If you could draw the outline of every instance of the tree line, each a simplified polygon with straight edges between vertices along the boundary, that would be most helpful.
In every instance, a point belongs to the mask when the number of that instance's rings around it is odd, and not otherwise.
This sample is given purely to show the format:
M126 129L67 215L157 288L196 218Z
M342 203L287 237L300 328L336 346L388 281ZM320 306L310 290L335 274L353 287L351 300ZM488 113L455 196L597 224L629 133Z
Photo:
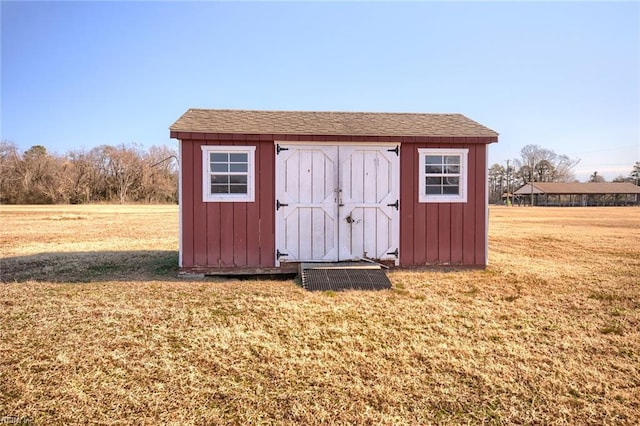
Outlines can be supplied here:
M0 141L0 204L46 204L108 202L118 202L177 203L178 161L175 150L162 146L153 146L145 150L138 144L102 145L87 151L82 149L72 150L62 155L51 153L42 145L36 145L21 153L16 144L8 141ZM494 203L501 201L505 194L511 194L521 186L530 182L576 182L573 169L580 159L573 159L537 145L528 145L521 149L520 158L508 161L506 165L494 164L489 168L489 200ZM628 177L620 176L613 181L628 181L640 185L640 162L636 162ZM605 181L595 172L589 179L593 182Z
M613 179L612 182L629 182L634 184L640 186L640 162L636 162L633 166L631 171L627 177L621 175ZM590 175L588 182L606 182L606 180L603 176L599 175L597 171L594 171L594 173Z
M138 144L102 145L89 150L79 149L69 151L62 155L51 153L42 145L33 146L22 153L13 142L4 141L0 143L0 204L54 204L69 203L74 204L100 202L118 202L177 203L178 161L175 150L162 146L153 146L145 150Z
M489 201L493 203L500 202L506 194L511 194L520 187L530 182L577 182L573 169L579 163L580 159L573 159L565 155L560 155L551 150L535 145L527 145L520 151L520 158L507 161L507 165L493 164L488 170L489 186ZM617 177L613 182L631 182L640 185L640 162L636 162L627 177L621 176ZM589 182L604 182L603 177L596 172L590 176Z

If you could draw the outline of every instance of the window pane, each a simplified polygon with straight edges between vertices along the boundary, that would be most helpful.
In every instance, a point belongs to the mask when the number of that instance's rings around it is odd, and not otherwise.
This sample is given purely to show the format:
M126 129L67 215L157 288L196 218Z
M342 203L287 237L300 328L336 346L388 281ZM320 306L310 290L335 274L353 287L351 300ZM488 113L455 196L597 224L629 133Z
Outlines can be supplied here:
M443 164L443 157L441 156L427 155L425 159L425 163L428 165L434 165L432 164L438 165Z
M440 165L426 165L426 173L429 174L441 174L442 172L442 166Z
M230 172L247 172L248 170L248 165L246 164L230 164Z
M228 164L226 163L211 163L211 171L214 172L228 172Z
M440 195L441 193L441 186L435 186L427 185L426 188L426 194L429 195Z
M212 184L211 187L211 193L214 194L225 194L229 193L229 185L223 184L224 185Z
M452 195L459 195L459 186L455 185L447 185L442 188L443 190L443 194Z
M459 165L460 163L460 156L456 156L458 155L454 156L446 156L445 159L445 163L448 165Z
M228 184L229 182L229 176L227 175L211 175L211 183L214 184Z
M247 163L248 161L248 155L245 153L231 153L230 156L230 161L233 162Z
M442 185L442 179L444 178L438 177L427 177L426 180L426 184L429 185Z
M236 184L240 183L243 184L247 184L247 176L245 175L231 175L230 177L229 175L230 183L232 184Z
M238 194L238 193L242 194L246 194L247 192L247 186L246 184L244 185L230 185L230 193Z
M444 179L446 185L453 185L458 186L459 184L459 177L447 177Z
M225 163L229 161L228 156L230 155L227 153L211 153L210 156L210 161L213 162L221 162Z
M458 165L447 165L445 171L445 173L450 174L459 174L460 172L460 166Z

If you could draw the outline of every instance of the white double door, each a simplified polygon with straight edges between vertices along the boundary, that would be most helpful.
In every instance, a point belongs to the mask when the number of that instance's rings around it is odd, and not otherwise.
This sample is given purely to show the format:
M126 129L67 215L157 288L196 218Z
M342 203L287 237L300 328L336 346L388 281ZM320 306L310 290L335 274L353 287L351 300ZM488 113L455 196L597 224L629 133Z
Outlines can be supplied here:
M398 261L399 219L399 145L308 145L280 143L276 149L276 265L281 262L357 260L363 258Z

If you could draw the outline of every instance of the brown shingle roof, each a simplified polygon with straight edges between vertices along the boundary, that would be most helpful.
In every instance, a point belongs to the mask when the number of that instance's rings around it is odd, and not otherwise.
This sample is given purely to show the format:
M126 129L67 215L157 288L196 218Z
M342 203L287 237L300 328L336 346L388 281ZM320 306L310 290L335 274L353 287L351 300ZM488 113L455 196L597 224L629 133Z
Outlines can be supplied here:
M533 193L536 194L640 194L640 187L628 182L620 183L621 182L603 183L563 183L535 182L533 185ZM531 187L529 183L515 191L515 195L526 195L531 194Z
M170 131L181 132L217 133L327 135L378 136L441 136L464 137L497 137L498 133L460 114L383 113L363 112L323 112L301 111L264 111L208 109L189 109L170 127Z

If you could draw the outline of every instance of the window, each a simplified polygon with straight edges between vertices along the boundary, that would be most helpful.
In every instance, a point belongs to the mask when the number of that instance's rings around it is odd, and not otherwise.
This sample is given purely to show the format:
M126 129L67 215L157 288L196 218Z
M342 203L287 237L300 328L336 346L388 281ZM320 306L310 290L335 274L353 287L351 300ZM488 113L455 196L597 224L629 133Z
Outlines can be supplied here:
M468 149L424 149L418 149L419 155L419 181L418 190L419 202L467 202L467 165Z
M255 155L255 146L202 146L203 158L203 202L253 202L255 198L255 165L254 161Z

